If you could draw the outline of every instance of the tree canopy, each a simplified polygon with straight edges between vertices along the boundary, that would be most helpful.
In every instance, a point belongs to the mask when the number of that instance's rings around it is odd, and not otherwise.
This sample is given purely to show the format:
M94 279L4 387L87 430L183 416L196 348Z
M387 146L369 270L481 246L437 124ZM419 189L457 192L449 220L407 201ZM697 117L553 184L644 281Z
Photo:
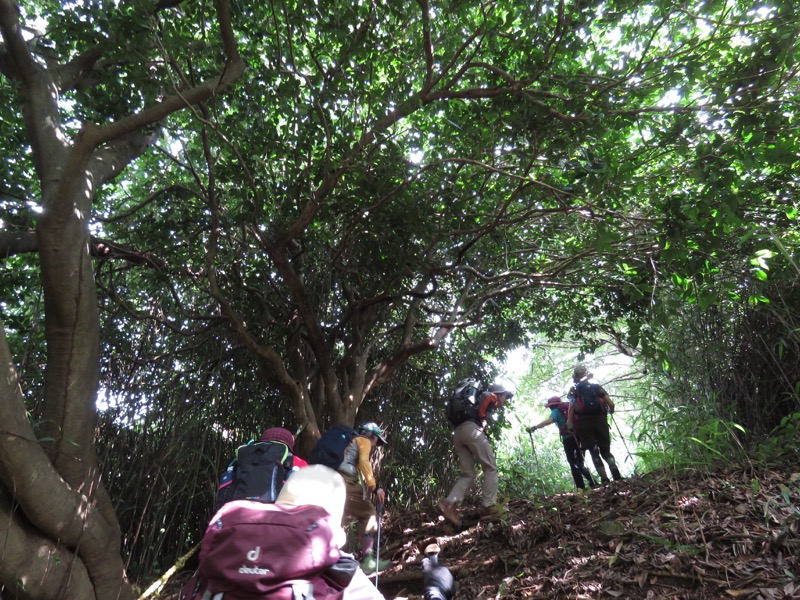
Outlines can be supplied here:
M657 1L308 3L68 2L0 0L0 131L5 141L0 169L3 359L0 453L0 530L24 553L0 554L0 583L24 597L132 597L120 547L161 478L208 487L202 468L214 469L224 445L269 421L300 431L305 449L332 423L391 418L395 431L433 439L437 410L429 403L463 375L491 376L508 350L545 338L575 340L581 352L607 343L661 371L690 398L727 393L740 419L766 433L797 406L796 223L798 18L792 2L708 1L688 5ZM191 477L175 478L177 439L191 439L199 458ZM142 475L109 472L108 463L132 465L139 436L151 441ZM172 515L193 504L189 488L173 489ZM766 416L751 409L764 392L779 399Z

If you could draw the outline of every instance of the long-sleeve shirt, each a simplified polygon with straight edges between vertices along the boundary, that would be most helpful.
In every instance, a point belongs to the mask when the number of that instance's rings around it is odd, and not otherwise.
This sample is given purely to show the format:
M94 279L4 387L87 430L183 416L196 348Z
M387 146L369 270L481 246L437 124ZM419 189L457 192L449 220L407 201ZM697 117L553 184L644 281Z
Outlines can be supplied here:
M478 419L481 423L486 419L487 415L498 407L498 399L496 394L488 392L484 392L480 397L480 404L478 410Z
M356 436L345 451L344 460L340 469L341 473L357 478L359 472L368 491L376 488L376 482L370 460L370 456L372 449L372 445L369 439L362 436Z

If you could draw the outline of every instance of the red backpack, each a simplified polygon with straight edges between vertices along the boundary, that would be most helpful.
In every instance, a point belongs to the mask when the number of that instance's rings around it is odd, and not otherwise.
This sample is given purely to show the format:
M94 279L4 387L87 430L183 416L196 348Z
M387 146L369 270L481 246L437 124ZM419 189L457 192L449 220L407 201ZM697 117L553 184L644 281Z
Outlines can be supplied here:
M335 543L328 512L315 504L293 507L237 499L223 506L214 516L208 526L201 543L200 566L192 579L182 589L180 600L294 600L298 598L313 598L317 600L341 600L349 578L341 578L340 551Z

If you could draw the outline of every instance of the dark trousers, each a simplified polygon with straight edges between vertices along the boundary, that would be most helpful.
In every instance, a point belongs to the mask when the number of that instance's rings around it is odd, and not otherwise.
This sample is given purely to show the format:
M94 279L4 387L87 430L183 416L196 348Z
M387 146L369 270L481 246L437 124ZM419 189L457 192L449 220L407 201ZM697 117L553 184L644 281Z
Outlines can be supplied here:
M589 470L585 465L584 460L583 453L580 449L575 435L568 435L561 438L566 456L576 488L584 489L585 487L583 479L585 478L591 488L595 487L596 483L593 478Z
M608 464L614 480L620 480L621 476L614 458L610 451L610 432L606 415L579 415L576 425L576 436L582 451L589 450L594 465L603 483L609 482L601 456Z

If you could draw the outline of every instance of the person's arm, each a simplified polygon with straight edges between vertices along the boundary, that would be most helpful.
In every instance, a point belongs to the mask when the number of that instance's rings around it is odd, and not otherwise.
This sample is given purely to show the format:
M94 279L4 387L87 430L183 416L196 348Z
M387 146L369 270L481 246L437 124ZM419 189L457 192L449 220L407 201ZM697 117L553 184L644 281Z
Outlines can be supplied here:
M574 402L570 401L567 418L567 427L570 431L574 429Z
M615 410L615 404L611 399L607 392L603 391L603 393L600 397L602 402L604 402L608 408L608 413L613 414Z
M358 446L358 458L357 467L360 472L369 491L374 491L376 486L376 481L373 472L370 460L370 455L372 448L371 442L366 437L358 436L354 439Z
M551 417L547 419L536 425L526 428L529 433L546 426L551 424L555 421Z
M372 449L372 445L368 438L359 436L354 439L358 445L358 469L361 473L367 487L370 492L375 492L378 501L382 504L385 502L386 493L383 488L377 487L377 483L375 479L370 460L370 456Z
M493 393L486 393L481 402L478 412L478 416L481 421L485 420L487 415L489 411L496 407L497 403L497 396Z

